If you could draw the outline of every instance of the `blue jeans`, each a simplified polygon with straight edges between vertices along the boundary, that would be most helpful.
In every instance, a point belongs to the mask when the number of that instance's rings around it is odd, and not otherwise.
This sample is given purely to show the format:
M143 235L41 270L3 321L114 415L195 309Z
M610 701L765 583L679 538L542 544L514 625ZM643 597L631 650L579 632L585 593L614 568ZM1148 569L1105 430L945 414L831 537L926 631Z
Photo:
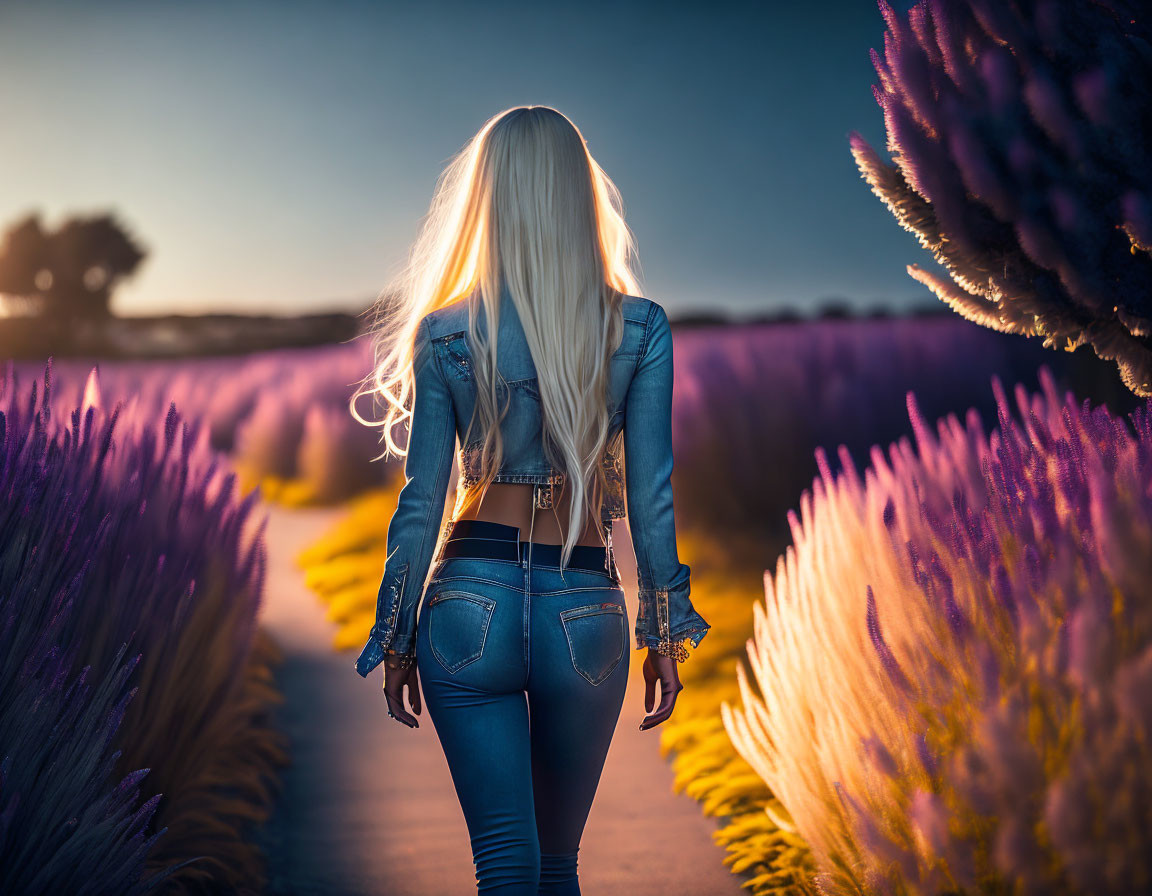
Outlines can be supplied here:
M423 595L416 644L416 657L425 703L446 757L469 831L479 893L505 896L578 895L577 851L626 691L630 652L624 594L613 562L609 571L556 567L539 559L556 547L519 541L518 528L471 520L470 539L516 542L508 559L452 555L440 560ZM584 558L594 556L603 549L584 547Z

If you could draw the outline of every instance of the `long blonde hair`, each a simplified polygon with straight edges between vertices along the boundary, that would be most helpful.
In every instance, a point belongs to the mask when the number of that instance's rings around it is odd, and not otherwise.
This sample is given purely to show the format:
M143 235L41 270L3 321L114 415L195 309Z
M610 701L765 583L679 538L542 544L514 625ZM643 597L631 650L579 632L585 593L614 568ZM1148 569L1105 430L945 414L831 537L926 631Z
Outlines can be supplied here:
M476 301L469 303L468 341L474 364L477 400L464 443L476 424L482 434L480 499L500 468L503 452L500 424L508 405L497 408L497 344L501 286L506 286L517 311L537 373L543 421L543 451L554 469L565 471L566 488L571 489L570 518L560 562L566 565L587 516L600 517L606 484L601 466L610 424L609 363L623 336L622 295L639 295L634 239L624 220L620 192L589 153L583 136L567 117L547 106L520 106L494 115L450 162L439 179L430 210L396 288L385 292L372 308L375 368L352 398L352 412L362 424L383 426L384 455L407 455L392 439L392 427L410 418L409 400L413 386L413 342L424 315L474 294L486 314L487 334L479 332ZM355 401L367 392L386 402L387 410L379 423L366 422L356 413Z

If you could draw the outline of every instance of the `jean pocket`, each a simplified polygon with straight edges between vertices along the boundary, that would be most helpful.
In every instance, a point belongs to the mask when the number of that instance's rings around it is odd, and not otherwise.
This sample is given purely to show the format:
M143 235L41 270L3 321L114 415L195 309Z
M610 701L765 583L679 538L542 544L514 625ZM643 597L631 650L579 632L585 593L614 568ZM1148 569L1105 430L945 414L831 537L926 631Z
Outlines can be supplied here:
M605 602L561 611L560 618L568 644L572 663L575 670L592 685L598 685L614 671L623 656L627 635L626 627L627 623L624 609L619 603Z
M496 604L493 598L468 592L447 590L436 593L428 602L428 636L432 651L439 663L450 673L455 673L481 657L485 646L487 633Z

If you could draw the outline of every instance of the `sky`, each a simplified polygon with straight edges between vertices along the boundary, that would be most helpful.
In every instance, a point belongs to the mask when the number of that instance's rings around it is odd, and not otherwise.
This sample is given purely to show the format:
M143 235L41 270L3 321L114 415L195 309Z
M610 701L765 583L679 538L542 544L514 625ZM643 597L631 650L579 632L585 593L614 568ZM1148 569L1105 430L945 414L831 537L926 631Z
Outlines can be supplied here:
M634 2L343 2L339 0L244 2L0 0L0 229L35 210L53 228L68 214L113 211L149 256L113 299L121 315L234 311L284 314L365 307L399 273L444 165L493 113L518 104L549 104L569 116L582 131L594 156L621 190L628 222L637 239L644 292L673 314L718 313L738 316L789 309L805 315L834 300L861 311L933 305L936 301L904 271L908 263L934 264L864 183L849 152L848 133L856 129L877 148L886 140L868 50L883 46L883 22L873 0L740 3Z

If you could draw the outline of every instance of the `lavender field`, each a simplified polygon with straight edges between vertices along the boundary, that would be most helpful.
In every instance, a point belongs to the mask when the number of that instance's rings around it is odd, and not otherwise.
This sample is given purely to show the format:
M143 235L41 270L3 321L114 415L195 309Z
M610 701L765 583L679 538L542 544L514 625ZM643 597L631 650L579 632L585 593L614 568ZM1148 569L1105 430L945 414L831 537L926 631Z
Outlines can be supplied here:
M0 896L454 896L478 891L487 857L530 891L570 891L575 825L539 801L539 851L465 815L429 713L412 730L390 711L382 667L361 678L355 662L387 598L385 567L411 586L413 570L389 529L422 457L403 454L415 398L454 334L433 334L435 316L479 297L490 312L509 296L541 374L540 413L571 471L607 417L579 404L605 373L598 340L617 336L619 294L651 296L647 319L624 322L640 385L624 400L666 410L667 314L672 328L671 468L677 554L708 637L675 641L677 608L655 601L662 652L678 654L679 691L658 658L630 652L625 702L579 847L579 889L592 896L1152 896L1152 5L1145 0L845 0L817 3L622 3L600 16L584 4L122 3L6 4L0 18L0 173L0 608ZM624 518L613 534L630 632L638 628L640 570L655 595L677 591L637 560ZM490 358L455 356L449 391L492 385ZM422 521L474 504L457 469ZM642 729L654 668L667 719ZM505 413L478 390L479 421Z
M55 812L123 813L122 833L85 832L108 862L84 870L142 882L173 868L157 885L186 893L225 879L238 890L294 892L284 866L342 892L360 892L329 850L292 849L308 822L297 803L334 759L352 749L359 728L330 718L333 734L318 745L310 732L323 704L363 682L326 674L326 694L295 672L300 658L358 643L370 623L400 467L376 462L376 437L348 414L347 399L368 358L361 343L184 362L52 363L47 400L43 365L8 363L3 394L10 588L4 593L7 647L0 750L9 757L0 792L12 855L33 856L47 881L69 839L58 842L33 769L50 760L34 728L61 719L103 718L74 780L56 781ZM780 850L754 850L780 829L741 837L735 822L775 803L779 820L792 798L776 789L745 729L721 719L722 704L755 703L737 659L756 628L756 583L785 550L803 494L826 455L863 459L910 433L905 396L914 390L921 420L955 412L972 422L1004 412L991 397L991 377L1032 388L1042 363L1055 372L1048 401L1062 388L1121 410L1136 403L1105 366L1081 355L1056 356L1016 337L984 331L947 317L826 320L740 327L675 327L674 487L684 555L696 571L694 596L716 629L684 670L688 691L660 741L673 766L670 790L684 790L724 823L711 839L727 847L734 870L785 879L811 859L772 869ZM261 507L328 506L337 521L353 504L374 501L338 541L323 535L304 572L337 628L316 625L313 612L265 593L263 533L250 517ZM724 852L696 830L691 854L719 872ZM40 469L58 469L59 486L21 470L40 455ZM211 809L213 789L228 779L231 809ZM276 797L296 741L306 766L290 766L288 792ZM331 809L339 819L357 803L348 793ZM451 793L443 790L425 798L443 800L451 814ZM281 870L268 879L266 851ZM274 579L302 575L294 569L276 569ZM259 622L271 618L278 646ZM48 546L84 544L82 553ZM357 836L387 835L372 825Z
M908 433L905 394L914 389L923 414L928 420L973 409L987 425L997 421L990 387L991 377L1036 388L1041 365L1051 368L1060 386L1123 414L1139 404L1105 363L1085 349L1074 353L1053 353L1032 340L978 329L953 316L929 315L909 318L841 319L731 327L680 328L675 337L674 443L677 511L687 525L752 530L773 541L771 561L790 537L786 516L818 471L814 452L818 446L833 454L841 444L857 459L866 459L873 445L885 445Z

